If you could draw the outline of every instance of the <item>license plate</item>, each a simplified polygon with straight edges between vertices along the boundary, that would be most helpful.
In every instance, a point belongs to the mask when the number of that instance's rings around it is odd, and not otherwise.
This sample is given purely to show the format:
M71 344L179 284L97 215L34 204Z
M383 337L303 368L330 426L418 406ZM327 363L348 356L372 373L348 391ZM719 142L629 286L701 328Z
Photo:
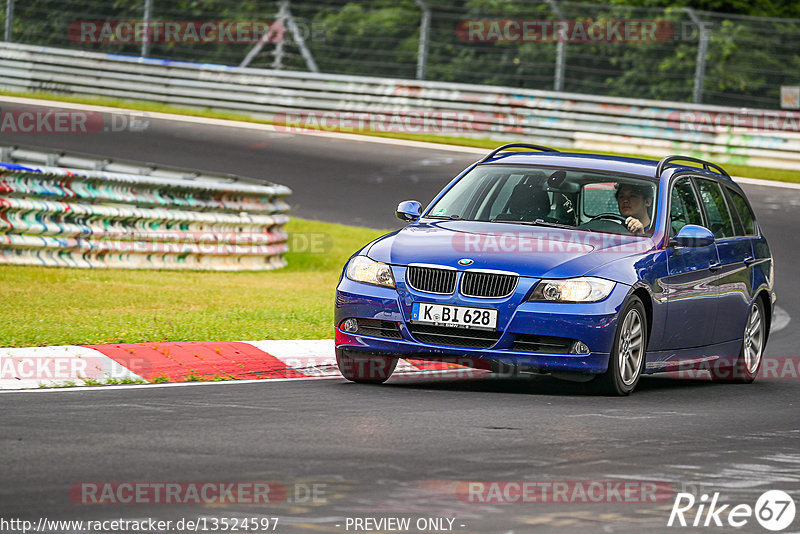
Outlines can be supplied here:
M498 310L494 309L465 307L427 303L413 302L412 306L411 321L419 323L450 327L456 327L469 329L495 330L497 326Z

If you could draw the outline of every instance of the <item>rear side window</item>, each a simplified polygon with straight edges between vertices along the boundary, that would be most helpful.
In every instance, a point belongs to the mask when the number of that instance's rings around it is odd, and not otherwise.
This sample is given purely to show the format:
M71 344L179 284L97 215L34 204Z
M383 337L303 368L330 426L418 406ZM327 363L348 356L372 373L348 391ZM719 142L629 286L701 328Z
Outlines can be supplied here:
M696 181L708 219L710 228L716 238L721 238L732 237L734 233L730 215L720 185L713 181L702 179L697 179Z
M744 233L747 235L755 235L755 217L744 197L734 190L728 188L727 190L731 199L733 207L738 214L744 229Z
M688 178L681 178L674 185L672 191L670 207L670 212L672 235L676 235L680 230L684 226L688 224L703 225L701 212L699 204L691 184Z

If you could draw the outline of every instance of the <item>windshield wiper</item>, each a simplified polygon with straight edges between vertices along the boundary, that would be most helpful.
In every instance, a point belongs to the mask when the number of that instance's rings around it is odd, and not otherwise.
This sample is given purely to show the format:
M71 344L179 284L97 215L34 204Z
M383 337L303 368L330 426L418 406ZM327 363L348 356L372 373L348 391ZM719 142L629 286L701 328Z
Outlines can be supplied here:
M498 223L515 224L524 225L537 226L538 224L533 221L519 221L500 219L495 218L488 221L494 223Z
M440 215L430 215L423 217L425 218L429 218L447 220L462 220L461 216L454 214L450 215L446 215L448 216Z
M497 219L493 219L489 221L491 222L526 225L533 226L539 226L565 229L572 230L579 230L591 232L595 232L595 230L571 225L568 224L552 222L541 219L537 219L534 221L518 221Z
M572 225L561 223L546 221L542 219L535 219L534 224L542 226L559 228L568 229L583 229Z

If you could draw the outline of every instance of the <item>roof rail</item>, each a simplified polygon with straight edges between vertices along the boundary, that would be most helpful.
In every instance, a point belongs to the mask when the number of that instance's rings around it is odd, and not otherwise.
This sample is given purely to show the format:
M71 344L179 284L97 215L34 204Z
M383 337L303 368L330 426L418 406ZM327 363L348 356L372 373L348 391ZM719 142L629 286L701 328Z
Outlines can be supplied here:
M702 164L704 170L708 171L715 170L719 174L724 176L730 179L731 177L728 172L724 170L721 166L714 164L698 158L678 155L670 155L660 160L656 169L656 177L660 177L662 173L669 165L672 161L687 161Z
M559 152L558 150L548 147L538 145L523 143L512 143L510 144L506 144L497 148L480 160L479 163L483 163L496 156L500 152L504 151L510 148L526 148L536 150L543 152Z

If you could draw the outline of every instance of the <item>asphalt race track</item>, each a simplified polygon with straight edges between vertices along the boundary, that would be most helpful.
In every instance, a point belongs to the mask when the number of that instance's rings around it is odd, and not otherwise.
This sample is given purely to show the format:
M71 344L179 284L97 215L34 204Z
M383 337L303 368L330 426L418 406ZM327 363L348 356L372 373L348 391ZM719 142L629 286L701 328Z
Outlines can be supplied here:
M384 386L362 386L339 380L174 386L115 387L0 394L0 517L67 519L166 519L280 517L277 532L355 532L354 518L411 518L411 532L651 532L721 530L666 528L675 493L718 494L720 503L753 505L765 490L780 489L800 498L800 357L794 319L771 337L765 357L792 356L796 373L744 386L662 376L644 377L631 398L612 398L589 396L583 386L543 377L532 379L394 379ZM359 142L152 120L147 131L84 135L1 135L0 144L15 143L234 173L290 185L297 216L381 228L398 227L393 211L399 201L413 198L425 202L476 156L464 153ZM266 482L287 488L287 498L267 505L75 504L75 489L80 483L127 482ZM451 489L472 481L663 482L672 492L656 502L585 502L575 496L568 502L485 503ZM745 186L776 257L778 304L792 318L800 317L799 254L794 228L800 227L800 189ZM416 520L453 518L452 527L416 529ZM752 517L740 532L766 532ZM800 531L799 517L786 532Z

